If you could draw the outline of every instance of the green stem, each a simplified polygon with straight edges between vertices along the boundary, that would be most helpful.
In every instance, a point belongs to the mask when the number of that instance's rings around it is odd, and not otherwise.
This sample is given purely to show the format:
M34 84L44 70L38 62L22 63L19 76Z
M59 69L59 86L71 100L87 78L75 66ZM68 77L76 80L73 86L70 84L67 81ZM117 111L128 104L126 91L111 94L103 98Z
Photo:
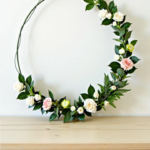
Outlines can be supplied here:
M29 13L25 19L22 26L21 27L19 34L17 45L17 48L15 56L15 67L16 65L16 61L18 66L18 71L16 67L16 70L19 72L17 73L21 73L21 69L19 59L19 50L21 42L21 37L23 29L25 25L29 20L37 7L39 5L46 0L39 0L39 1L33 8Z

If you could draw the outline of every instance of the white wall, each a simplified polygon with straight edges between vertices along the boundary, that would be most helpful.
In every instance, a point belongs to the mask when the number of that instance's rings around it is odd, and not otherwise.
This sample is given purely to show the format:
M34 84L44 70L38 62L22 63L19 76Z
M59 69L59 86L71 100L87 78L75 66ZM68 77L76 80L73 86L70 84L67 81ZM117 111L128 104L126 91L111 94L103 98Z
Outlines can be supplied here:
M97 83L103 83L103 74L111 72L107 66L114 59L114 49L115 41L112 40L115 36L111 27L102 26L101 27L97 9L85 13L85 3L81 0L46 0L38 9L26 27L23 33L22 42L20 53L21 67L24 75L27 76L32 74L35 81L35 86L37 90L41 90L43 94L47 95L48 88L55 93L57 99L64 96L71 100L77 99L80 93L86 92L87 87L91 84L98 88ZM120 101L116 102L117 109L109 107L107 108L107 112L102 111L96 114L98 115L129 116L150 116L150 60L149 56L150 52L150 21L149 17L150 11L149 9L150 1L146 0L115 0L116 3L120 11L127 15L127 20L133 23L131 28L134 32L132 38L139 40L134 53L137 56L142 60L137 64L138 70L133 75L128 88L132 88L132 91L126 94ZM25 101L16 100L17 95L13 90L13 85L17 80L17 73L15 70L13 62L17 39L20 27L25 17L29 11L35 4L39 0L0 0L0 115L4 116L8 115L17 116L39 116L41 115L40 111L33 112L27 108Z

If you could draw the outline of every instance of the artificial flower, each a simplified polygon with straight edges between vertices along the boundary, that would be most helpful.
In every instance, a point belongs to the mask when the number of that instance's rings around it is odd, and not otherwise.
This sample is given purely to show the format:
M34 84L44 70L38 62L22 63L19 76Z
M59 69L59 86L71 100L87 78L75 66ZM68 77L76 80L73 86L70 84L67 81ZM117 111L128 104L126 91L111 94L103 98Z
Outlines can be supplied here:
M109 106L109 102L108 101L104 101L104 106Z
M37 94L35 96L35 100L38 101L42 99L41 95Z
M34 100L34 96L29 96L26 100L26 104L29 106L33 106L35 102Z
M122 47L119 51L119 54L123 55L124 53L125 55L125 51Z
M121 67L125 70L131 70L134 66L134 64L131 59L127 58L123 58L125 59L122 59L121 63Z
M68 100L63 100L63 102L61 104L64 109L69 107L70 105L70 101Z
M19 92L21 92L24 88L24 84L20 82L16 83L14 85L14 91Z
M99 95L96 91L94 94L94 98L98 98L97 99L99 98Z
M84 108L85 108L87 112L94 113L96 112L97 108L97 103L92 99L86 99L84 102Z
M113 19L118 22L119 22L123 21L124 17L123 13L119 12L116 12L114 15Z
M105 19L108 13L109 12L105 9L103 9L99 11L99 16L101 19Z
M77 110L76 109L76 107L75 106L71 106L70 110L73 111Z
M131 52L135 51L134 50L134 46L132 44L128 44L127 47L127 49Z
M79 107L77 110L77 111L79 114L83 114L84 112L84 111L83 107Z
M50 110L52 106L52 99L50 98L45 98L45 100L43 102L43 106L42 106L44 110Z

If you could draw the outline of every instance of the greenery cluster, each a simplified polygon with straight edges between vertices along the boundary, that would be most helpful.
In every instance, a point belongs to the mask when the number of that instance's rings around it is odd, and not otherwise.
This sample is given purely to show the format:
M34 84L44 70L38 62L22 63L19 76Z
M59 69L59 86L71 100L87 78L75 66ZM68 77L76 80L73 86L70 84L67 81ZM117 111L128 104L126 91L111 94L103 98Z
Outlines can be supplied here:
M52 113L49 118L50 122L51 121L57 118L59 119L61 115L64 115L64 123L78 119L79 120L84 121L85 115L90 116L92 116L92 113L88 112L84 107L84 100L89 99L93 99L97 104L97 111L100 111L102 109L106 110L106 108L104 104L105 101L108 101L111 106L115 108L116 108L114 102L120 99L120 97L124 95L124 93L125 93L131 90L127 89L123 88L128 85L128 84L127 78L131 77L129 75L133 73L138 68L134 67L130 70L124 70L121 66L119 61L114 61L109 64L109 66L111 69L110 76L105 74L104 75L104 83L103 85L99 84L99 89L97 92L95 89L92 85L90 85L87 91L87 93L83 93L79 96L78 101L74 100L74 105L76 109L75 111L71 111L71 104L70 106L69 104L67 108L63 108L62 103L65 99L66 101L66 97L61 98L60 100L56 100L52 92L50 90L49 92L49 96L52 100L53 105L52 106L49 110L45 111L42 106L43 106L43 102L46 97L42 95L40 91L35 91L34 86L34 81L33 81L31 76L30 76L25 79L25 78L20 71L19 76L19 82L23 83L25 87L22 92L18 95L17 99L22 100L26 99L30 96L35 96L35 94L39 94L42 98L39 102L35 100L35 102L33 106L29 106L29 108L33 107L33 110L41 110L42 114L51 112ZM121 59L126 58L130 58L135 65L139 60L140 59L135 56L131 56L133 52L129 51L127 45L131 43L134 47L135 46L137 42L137 40L129 41L130 37L131 37L132 31L129 31L129 26L130 28L131 24L132 23L126 22L125 23L126 17L125 15L124 18L122 22L117 22L117 25L115 26L112 25L113 21L113 17L116 12L118 12L118 9L113 0L108 5L104 0L83 0L87 3L86 10L90 10L94 8L95 5L99 10L105 9L110 13L112 14L112 18L110 19L107 18L102 21L102 25L107 25L105 26L111 25L114 31L114 33L118 38L113 40L119 42L119 44L115 46L114 50L117 55L120 55L118 51L122 48L124 48L125 52L122 56L121 54ZM80 107L84 108L84 112L83 114L79 114L76 110ZM97 98L93 97L95 92L99 93L99 97ZM111 87L115 85L116 89L117 90L112 90Z

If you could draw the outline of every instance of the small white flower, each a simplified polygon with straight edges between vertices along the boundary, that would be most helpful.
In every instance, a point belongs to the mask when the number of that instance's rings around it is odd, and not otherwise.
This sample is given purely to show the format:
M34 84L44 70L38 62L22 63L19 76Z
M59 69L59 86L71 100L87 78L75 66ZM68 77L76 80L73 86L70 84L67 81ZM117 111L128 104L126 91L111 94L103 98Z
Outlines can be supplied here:
M35 96L35 100L38 101L42 99L41 95L37 94Z
M19 83L15 83L14 86L14 91L19 92L21 92L24 88L24 87L23 83L17 82Z
M120 56L119 55L115 55L114 58L117 62L120 58Z
M115 91L116 90L116 86L111 86L111 90Z
M33 106L35 102L34 101L34 97L33 96L29 96L26 100L26 104L29 106Z
M114 15L113 19L118 22L119 22L123 21L124 17L123 13L119 12L116 12Z
M113 14L109 13L105 16L109 19L111 19L112 15Z
M75 111L76 109L76 107L75 106L71 106L70 110L71 108L71 111Z
M60 110L60 114L62 114L62 110Z
M117 24L114 20L113 25L114 26L118 25Z
M79 114L83 114L84 112L84 111L83 107L79 107L77 110L77 111Z
M109 106L109 102L107 101L105 101L104 104L104 106Z
M97 108L97 103L92 99L86 99L84 102L84 108L85 108L87 112L94 113L96 112Z
M94 4L97 4L98 1L96 0L94 0Z
M94 98L98 98L97 99L99 98L99 95L96 91L94 94Z
M119 54L123 55L124 53L125 55L125 51L122 47L119 51Z
M108 11L104 9L103 9L99 11L99 16L101 19L105 19L108 13Z

